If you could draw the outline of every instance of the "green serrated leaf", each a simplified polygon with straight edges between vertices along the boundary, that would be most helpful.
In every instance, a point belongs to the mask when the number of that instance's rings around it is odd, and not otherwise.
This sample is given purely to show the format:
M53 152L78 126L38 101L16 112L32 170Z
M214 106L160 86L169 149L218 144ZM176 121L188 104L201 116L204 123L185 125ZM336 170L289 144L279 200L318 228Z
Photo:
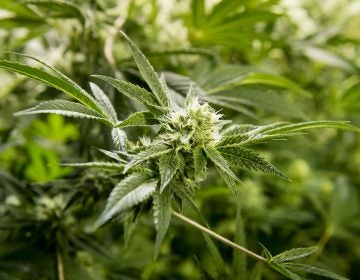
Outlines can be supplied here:
M181 153L177 153L178 166L177 171L178 172L183 175L184 175L185 167L185 161L184 157Z
M125 170L124 171L125 173L131 168L141 163L150 159L156 158L166 154L172 151L172 149L169 149L166 145L162 144L158 144L147 148L146 150L140 152L134 156L133 157L129 163L125 166Z
M195 180L200 181L201 181L205 178L206 174L206 169L207 163L206 158L204 154L203 150L201 146L197 146L194 150L193 154L194 164L194 174Z
M173 108L174 106L175 105L173 101L170 97L170 92L165 78L165 74L163 73L161 73L159 80L164 93L166 97L167 107Z
M120 92L129 97L136 100L145 106L151 112L156 115L161 114L167 113L166 108L160 107L153 94L145 89L136 85L132 84L128 82L109 77L100 75L93 75L92 77L98 78L110 84Z
M200 212L199 211L199 210L193 201L192 196L191 189L188 188L180 184L173 184L173 182L170 182L169 187L171 188L172 192L178 196L182 203L186 203L190 209L196 213Z
M286 262L291 261L297 259L304 258L316 252L317 248L315 247L309 247L307 248L295 248L281 253L273 257L273 261L280 262Z
M145 56L130 38L123 32L121 33L127 41L132 51L133 57L136 63L143 78L149 86L154 94L159 105L167 107L169 106L169 101L167 97L166 93L154 69Z
M244 79L239 82L239 85L260 84L269 85L291 90L291 91L307 97L312 97L312 94L300 87L299 85L292 81L284 77L271 74L267 73L253 72Z
M105 223L109 220L115 215L147 199L155 190L157 184L156 180L149 180L149 175L142 173L133 173L124 179L115 186L110 195L107 201L105 208L103 212L100 216L95 223L95 228L99 227Z
M321 276L327 278L337 280L347 280L349 279L336 274L320 268L304 264L296 263L287 263L283 265L288 269L295 272L303 272Z
M274 122L276 123L271 123L266 125L258 126L254 126L254 129L250 130L245 133L248 135L256 135L258 133L262 133L275 128L281 127L285 125L286 125L290 124L286 122Z
M217 171L221 178L230 189L235 196L239 195L238 194L237 185L237 181L231 176L230 176L217 166L215 166Z
M111 122L95 111L81 104L64 100L53 100L49 101L43 102L34 107L15 113L15 116L29 115L34 114L47 113L51 113L65 116L69 117L82 118L94 119L99 120L107 124L111 125Z
M252 112L260 109L287 117L305 120L308 119L306 114L302 111L301 107L293 102L289 102L287 96L285 96L282 90L261 86L249 85L237 86L235 87L230 87L219 92L215 95L208 96L210 101L214 103L217 102L217 103L221 102L225 104L229 104L230 106L235 107L233 110L238 106L246 108Z
M271 268L272 268L280 273L285 276L292 280L305 280L307 279L297 273L292 271L280 264L275 262L270 262L269 264Z
M108 96L95 84L90 82L90 87L92 92L99 104L102 108L103 112L104 112L107 114L108 118L112 120L115 124L117 121L117 114Z
M126 163L126 161L119 156L119 154L113 151L110 151L102 149L99 148L98 151L99 151L105 155L116 160L117 161L122 163Z
M244 133L239 133L241 134L235 134L231 135L223 136L221 140L216 146L216 147L221 148L226 148L234 146L236 146L239 144L244 142L250 138L251 136L248 135Z
M171 218L171 199L172 193L168 190L164 190L161 194L160 191L155 192L153 196L154 221L157 233L156 237L155 248L155 259L158 256L161 246L169 227Z
M158 105L152 94L152 93L141 87L125 81L106 76L100 75L92 75L92 77L100 79L108 83L121 92L127 96L136 100L145 105L150 104L154 105Z
M41 69L24 64L5 60L0 60L0 68L15 72L29 77L66 93L70 95L78 100L83 104L88 107L101 114L103 114L101 108L93 98L84 90L74 82L54 68L35 58L24 55L21 55L30 58L37 61L46 67L56 72L59 76L59 77L52 75Z
M170 182L175 175L177 170L178 170L179 165L179 161L176 150L171 152L164 155L159 158L159 168L161 181L160 186L160 193L162 193L166 187Z
M288 124L275 128L263 131L267 134L273 135L296 132L309 129L320 128L333 128L342 129L346 130L360 133L360 129L359 128L352 125L349 122L345 121L312 121L308 122L305 122L292 124Z
M199 87L198 87L196 83L188 77L171 72L164 72L165 77L167 85L173 90L180 94L180 95L185 97L189 95L192 96L197 96L197 95L201 96L204 94L203 90Z
M249 117L254 119L258 119L258 117L250 110L246 107L241 104L236 103L218 99L214 98L211 96L205 96L204 99L208 102L212 104L227 108L235 111L245 115Z
M232 125L223 130L222 135L224 136L241 135L249 131L253 130L258 127L250 124L240 124L242 125L234 124L236 125Z
M127 149L127 136L125 132L122 129L118 128L113 128L111 132L112 139L116 148L121 151L124 151L124 153Z
M229 166L227 161L223 158L220 152L216 149L212 147L208 146L203 148L208 158L218 167L230 176L236 180L239 180L236 175L232 172Z
M265 160L253 151L245 148L226 148L218 147L217 149L220 153L225 159L229 165L236 169L247 170L254 170L277 175L287 180L288 180L288 177L270 163Z
M124 165L116 163L110 162L87 162L83 163L64 163L60 165L67 166L79 167L98 168L113 170L122 171L124 170Z
M312 121L308 122L304 122L292 124L284 123L276 123L268 125L255 127L255 128L238 135L231 135L224 137L223 141L217 145L222 145L228 147L237 147L253 145L266 142L271 140L275 140L284 139L289 136L298 135L301 131L309 129L318 128L335 128L360 133L360 129L352 125L348 122L344 121ZM240 141L237 144L236 141Z
M231 89L233 84L242 79L250 72L254 70L253 66L244 65L232 64L230 65L223 65L219 68L212 70L213 67L209 68L206 74L202 77L200 81L201 85L206 91L209 94L223 90L228 88L229 85Z
M117 126L118 127L123 128L128 127L147 126L159 124L157 120L152 113L148 112L135 112L124 120L120 122Z
M128 248L129 243L133 233L134 232L139 221L141 216L142 208L144 207L140 207L140 211L139 209L131 209L128 211L124 213L124 223L123 221L124 227L124 242L125 248Z

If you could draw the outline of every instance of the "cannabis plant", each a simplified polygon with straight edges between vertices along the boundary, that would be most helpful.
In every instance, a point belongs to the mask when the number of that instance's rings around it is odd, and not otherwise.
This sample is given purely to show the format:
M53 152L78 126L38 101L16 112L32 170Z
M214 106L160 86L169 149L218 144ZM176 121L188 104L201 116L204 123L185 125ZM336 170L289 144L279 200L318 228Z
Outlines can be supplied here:
M105 162L68 163L64 165L105 168L117 171L122 179L113 188L103 211L94 224L95 229L114 219L119 218L124 221L125 231L130 234L139 215L147 208L142 206L151 201L156 233L155 257L157 256L170 225L171 217L174 216L234 248L266 264L291 279L303 279L308 272L335 279L345 279L334 274L312 266L293 262L315 252L317 248L301 248L289 250L274 257L264 248L266 258L256 254L237 244L230 241L184 216L180 213L186 204L203 220L201 213L193 201L194 191L199 188L206 177L208 169L214 168L236 197L241 183L238 174L242 170L257 171L273 174L284 180L289 180L286 175L258 154L254 149L256 145L275 140L282 140L289 136L296 136L306 129L326 127L342 129L359 132L357 128L344 121L315 121L290 124L282 122L263 125L241 124L234 124L214 109L190 86L183 102L179 102L167 85L164 75L158 75L138 47L123 33L129 45L140 73L148 87L144 88L122 80L100 75L92 76L109 84L128 97L139 102L144 110L133 113L124 120L118 120L118 115L109 98L95 83L90 83L91 95L59 71L37 59L23 55L35 61L47 70L17 62L1 60L0 67L19 73L44 83L64 92L75 98L78 102L63 100L52 100L41 103L32 108L21 111L15 115L22 116L43 113L52 113L65 116L98 120L111 128L111 134L116 150L100 150L112 160ZM131 127L148 127L147 134L133 141L128 139L126 129Z

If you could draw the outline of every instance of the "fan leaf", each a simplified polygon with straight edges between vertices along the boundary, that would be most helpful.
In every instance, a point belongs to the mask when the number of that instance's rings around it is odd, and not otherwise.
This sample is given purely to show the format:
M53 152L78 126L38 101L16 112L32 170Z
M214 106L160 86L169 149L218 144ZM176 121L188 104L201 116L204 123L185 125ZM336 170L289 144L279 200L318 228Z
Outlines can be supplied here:
M105 208L103 212L100 216L95 223L95 228L99 227L105 223L109 220L115 215L143 201L149 197L155 190L157 182L156 180L149 180L149 175L142 173L133 173L124 179L115 186L110 195L107 201Z
M292 124L286 124L282 126L268 130L262 131L267 133L268 134L273 135L296 132L309 129L320 128L334 128L346 130L360 133L360 129L350 124L349 122L345 121L313 121L309 122L304 122Z
M221 170L230 177L236 181L239 181L238 177L236 176L230 168L228 163L226 160L217 149L207 146L209 147L204 147L204 150L208 158L213 162L215 166Z
M289 269L277 263L273 262L269 263L270 267L292 280L305 280L307 279L297 273L292 271Z
M95 111L81 104L64 100L54 100L50 101L46 101L39 104L34 107L15 113L16 116L36 114L45 113L51 113L65 116L69 117L82 118L94 119L99 120L107 124L111 125L111 122Z
M239 82L239 85L245 85L256 84L256 85L260 84L273 86L286 89L304 96L308 97L312 97L312 94L300 87L299 85L292 81L284 77L271 74L267 73L253 72L244 79Z
M103 115L103 113L99 105L89 94L74 82L54 68L35 58L24 55L21 55L30 58L37 61L46 67L56 72L60 76L58 77L53 75L39 68L34 67L21 63L4 60L0 60L0 68L12 71L26 76L41 82L47 85L55 88L65 93L70 95L79 101L86 106L90 108Z
M127 136L125 132L119 128L113 128L111 132L112 139L114 143L115 147L121 151L126 151L127 149Z
M154 221L157 233L156 235L155 252L155 259L158 256L160 249L162 243L168 230L170 224L171 218L171 193L168 188L161 193L159 191L154 193L153 198Z
M114 122L116 123L117 121L117 114L108 96L95 84L90 82L90 87L93 94L101 107L103 111L108 117L110 119Z
M161 83L157 74L154 69L145 56L141 51L127 35L123 31L121 33L127 41L132 51L132 54L135 61L143 78L149 86L154 94L159 105L162 106L168 107L169 103L166 92Z
M175 175L178 169L179 165L179 161L176 150L171 152L160 157L159 162L159 168L161 181L160 186L160 193L162 193L166 187L170 182Z
M218 150L220 153L232 167L236 169L261 171L267 173L274 174L288 180L288 177L270 163L265 160L253 151L245 148L224 148L218 147Z
M162 144L158 144L150 147L147 147L147 149L138 153L134 156L132 158L130 162L125 166L125 170L124 171L125 173L131 168L147 160L162 156L171 151L173 149L169 149L166 145Z
M316 252L317 248L315 247L309 247L307 248L295 248L284 252L277 255L272 258L273 261L280 262L286 262L298 259L304 258Z
M286 268L295 272L301 273L307 273L321 276L327 278L335 280L347 280L349 279L336 274L320 268L304 264L296 263L287 263L283 265L286 267Z
M206 174L206 169L207 163L206 158L204 154L203 150L201 146L199 146L195 148L193 153L194 165L194 174L195 180L200 181L201 181L205 178Z
M147 126L159 124L156 118L149 112L136 112L128 117L123 121L118 124L117 127L126 128L124 127L128 127Z
M124 165L116 163L110 162L87 162L83 163L64 163L60 165L67 166L80 167L95 168L99 168L112 170L123 171L124 169Z
M99 75L93 75L93 77L98 78L108 83L122 93L128 97L133 99L139 102L145 106L151 112L156 115L167 113L166 109L160 106L152 93L143 88L125 81L105 76Z

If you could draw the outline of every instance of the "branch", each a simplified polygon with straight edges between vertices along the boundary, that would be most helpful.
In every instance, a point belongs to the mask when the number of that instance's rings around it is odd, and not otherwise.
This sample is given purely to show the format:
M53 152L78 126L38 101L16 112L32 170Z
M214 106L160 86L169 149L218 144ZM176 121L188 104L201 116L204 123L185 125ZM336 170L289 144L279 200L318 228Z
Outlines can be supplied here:
M218 240L231 247L246 254L251 257L259 261L263 262L268 263L266 259L263 257L249 250L248 249L237 244L214 232L207 228L188 218L185 216L173 210L172 209L172 214L178 218L179 219L189 224L203 232Z

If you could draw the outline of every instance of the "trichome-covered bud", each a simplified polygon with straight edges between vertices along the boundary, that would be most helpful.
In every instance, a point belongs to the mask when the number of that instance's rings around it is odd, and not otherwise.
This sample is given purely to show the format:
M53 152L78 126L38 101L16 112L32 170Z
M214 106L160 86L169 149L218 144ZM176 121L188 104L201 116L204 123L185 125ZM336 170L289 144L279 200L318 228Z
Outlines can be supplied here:
M222 115L219 114L206 103L201 104L196 96L190 100L185 108L176 108L163 118L163 128L159 136L166 144L170 144L178 150L182 149L188 151L199 145L206 146L212 146L221 140L220 130L228 122L221 119Z

